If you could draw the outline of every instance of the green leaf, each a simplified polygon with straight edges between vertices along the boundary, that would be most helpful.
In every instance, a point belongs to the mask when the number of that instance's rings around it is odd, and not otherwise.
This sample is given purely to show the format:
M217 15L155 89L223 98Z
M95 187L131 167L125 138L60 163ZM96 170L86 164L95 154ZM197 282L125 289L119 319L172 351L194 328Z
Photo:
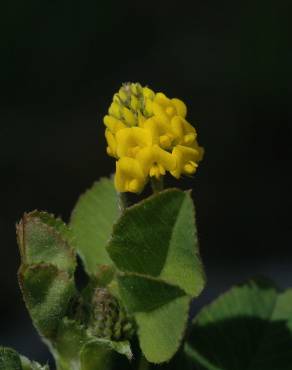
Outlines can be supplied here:
M193 202L189 194L175 189L171 189L160 193L145 200L127 209L114 228L113 236L107 248L111 258L119 269L126 272L135 272L141 274L158 277L171 284L177 285L191 295L198 295L204 287L205 279L201 262L199 257L198 242L196 232Z
M129 313L142 312L150 312L171 301L186 294L179 288L168 284L158 279L146 277L134 274L121 274L118 278L120 289L120 293L123 301L127 302L127 308ZM152 292L151 297L145 294L145 292Z
M190 336L185 346L185 351L201 369L218 370L290 370L292 361L292 289L280 294L271 283L258 280L253 280L244 285L235 287L220 297L207 307L203 308L194 320Z
M95 183L92 188L88 190L85 194L81 196L73 211L70 224L76 241L78 252L84 263L87 272L93 274L97 273L99 265L112 264L112 263L105 249L106 244L111 234L113 225L119 215L118 198L112 179L102 178L100 181Z
M22 367L19 354L17 352L12 349L8 348L0 347L0 370L22 370Z
M189 193L174 189L170 189L153 196L127 209L115 225L112 237L107 247L110 256L118 269L117 281L118 280L120 296L128 311L134 315L138 325L138 333L142 350L148 361L156 363L167 361L175 354L181 342L187 322L190 300L202 291L205 281L202 264L200 260L196 230L193 203Z
M80 355L81 357L80 370L93 370L97 369L110 370L112 367L112 353L111 349L107 344L103 343L99 343L98 339L88 343L84 346Z
M33 265L46 263L54 265L59 269L72 273L74 272L76 265L76 260L74 251L69 244L71 239L70 231L66 225L59 219L54 218L52 215L42 212L35 211L24 215L23 218L17 226L17 235L20 252L21 253L22 265Z
M100 339L95 339L95 340L88 342L83 348L81 352L81 370L87 370L104 369L102 370L112 369L114 357L113 356L113 351L121 355L126 356L130 359L132 358L132 355L128 341L122 342L113 342L108 340Z
M179 347L182 340L186 328L190 302L190 298L187 296L183 296L165 304L150 312L139 312L135 315L138 327L138 332L141 348L145 356L150 362L157 363L163 362L169 360L175 353Z
M47 264L43 264L41 265L34 265L26 267L22 267L19 272L19 279L25 301L35 326L39 330L41 334L48 338L52 338L54 336L60 321L65 315L72 297L75 293L74 279L67 274L66 272L58 270L55 266Z

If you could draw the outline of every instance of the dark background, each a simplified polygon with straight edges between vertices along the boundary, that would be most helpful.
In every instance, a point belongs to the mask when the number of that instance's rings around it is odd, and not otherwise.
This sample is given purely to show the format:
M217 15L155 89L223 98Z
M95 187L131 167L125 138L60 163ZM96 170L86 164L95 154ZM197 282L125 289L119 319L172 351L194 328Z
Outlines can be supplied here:
M106 155L102 119L114 93L124 81L138 81L170 96L183 98L189 109L188 120L197 126L200 143L206 148L206 156L194 178L184 183L183 187L192 187L196 205L202 256L206 266L208 282L205 292L195 305L195 309L235 283L255 274L263 274L272 278L282 287L292 286L291 169L292 160L291 85L291 42L288 30L291 12L285 2L257 1L250 2L168 1L39 1L12 0L1 4L0 21L1 60L0 69L2 95L0 117L1 231L0 266L1 301L0 310L0 344L10 346L35 359L46 361L48 353L33 329L19 292L16 275L19 262L14 227L23 212L37 208L53 212L67 220L79 194L101 176L109 175L114 169L114 161Z

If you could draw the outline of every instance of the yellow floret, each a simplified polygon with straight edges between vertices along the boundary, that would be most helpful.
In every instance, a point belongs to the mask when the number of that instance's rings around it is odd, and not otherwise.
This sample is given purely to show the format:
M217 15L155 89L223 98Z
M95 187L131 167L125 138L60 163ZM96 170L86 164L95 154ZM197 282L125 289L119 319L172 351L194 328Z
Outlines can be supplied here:
M130 84L131 91L134 95L138 95L140 88L140 84L136 83L131 83L133 84Z
M120 106L117 102L113 102L110 106L109 110L108 111L110 115L116 118L120 119L121 117L121 111Z
M162 105L162 106L166 106L168 104L169 100L169 98L167 98L165 94L161 92L159 92L155 94L155 96L154 101Z
M170 99L164 94L160 92L155 95L154 102L155 103L159 105L167 116L171 118L175 115L178 115L185 119L187 111L187 110L186 106L183 101L180 100L176 98Z
M179 116L174 116L171 121L171 125L172 131L176 138L178 144L186 145L187 146L191 146L196 139L197 136L195 128L191 125L183 118Z
M158 145L154 145L151 147L146 147L140 150L136 157L140 164L145 176L149 175L150 177L154 176L158 179L161 175L165 175L166 171L173 171L176 166L176 161L174 156L168 152L162 149Z
M123 87L121 88L120 89L118 95L119 99L123 102L126 102L128 98L128 96Z
M169 124L169 118L165 111L164 107L162 105L155 101L153 101L152 106L153 115L160 121L165 124Z
M132 95L130 101L130 107L135 111L137 111L139 108L140 103L139 102L138 98L134 95Z
M129 126L135 126L137 123L137 119L134 113L129 109L125 107L122 107L122 113L125 123Z
M191 175L195 173L198 166L198 162L200 161L201 157L200 151L197 149L192 148L183 146L182 145L178 145L173 149L172 154L176 161L176 167L171 173L174 177L179 178L183 174L187 175Z
M123 123L123 122L119 120L114 117L107 115L104 118L104 123L107 128L114 134L121 129L128 127Z
M184 102L179 99L175 98L174 98L170 100L174 106L176 110L176 114L184 118L186 117L187 112L187 108Z
M152 136L150 132L142 128L138 127L133 127L131 128L126 128L117 132L116 136L117 146L117 154L120 158L125 156L130 157L135 157L139 151L143 148L147 146L152 146Z
M147 87L143 87L142 92L143 90L143 96L146 98L153 99L155 95L155 93L151 89Z
M174 138L171 127L168 123L163 123L165 122L161 120L156 116L154 116L144 121L142 127L151 132L151 134L153 138L153 143L157 144L162 147L160 148L167 149L171 149L171 148Z
M151 99L147 98L145 98L144 103L144 112L146 116L149 116L153 115L153 108L152 103L153 103Z
M170 117L172 117L176 112L175 108L172 106L167 106L165 109L166 114Z
M107 147L107 154L113 157L116 157L117 155L116 151L117 147L116 140L114 136L110 130L108 129L105 130L105 135L108 146Z
M115 180L114 180L117 191L122 192L131 192L138 193L142 191L146 183L146 179L139 162L135 158L123 157L116 162L116 169Z

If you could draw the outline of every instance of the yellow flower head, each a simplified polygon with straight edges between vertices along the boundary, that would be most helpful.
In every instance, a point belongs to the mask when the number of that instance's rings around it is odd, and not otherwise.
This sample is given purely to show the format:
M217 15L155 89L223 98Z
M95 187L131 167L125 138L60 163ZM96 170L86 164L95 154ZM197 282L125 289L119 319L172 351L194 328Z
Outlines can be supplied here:
M168 172L178 179L182 175L190 175L194 174L203 155L203 149L198 145L196 129L186 120L187 110L186 105L180 100L176 98L171 99L161 92L156 93L147 87L143 87L138 83L125 83L114 96L107 115L103 118L106 127L105 134L107 142L107 153L117 159L116 166L115 185L118 192L131 192L138 193L142 191L149 178L154 177L158 179Z

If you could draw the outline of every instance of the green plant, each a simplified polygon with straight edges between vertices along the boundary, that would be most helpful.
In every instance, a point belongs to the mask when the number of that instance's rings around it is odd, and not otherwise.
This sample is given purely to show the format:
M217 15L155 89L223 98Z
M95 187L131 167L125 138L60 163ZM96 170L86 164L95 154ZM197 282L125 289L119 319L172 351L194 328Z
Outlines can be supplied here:
M244 370L292 370L292 289L282 293L268 280L254 279L235 287L201 310L188 327L189 310L192 300L197 298L205 286L205 275L199 252L194 206L190 192L177 189L163 189L162 176L169 170L174 177L194 173L203 151L198 145L195 131L185 119L187 109L179 99L169 99L137 84L126 84L116 95L105 120L109 154L118 158L116 180L104 178L94 184L78 201L73 211L69 225L47 213L35 211L25 214L17 226L17 236L21 258L19 281L24 300L34 325L54 356L58 370L158 369L171 369ZM1 348L0 353L0 370L48 370L48 365L42 366L19 355L13 349ZM126 192L141 192L149 179L152 183L153 194L132 204ZM75 280L78 254L89 279L85 287L78 289Z

